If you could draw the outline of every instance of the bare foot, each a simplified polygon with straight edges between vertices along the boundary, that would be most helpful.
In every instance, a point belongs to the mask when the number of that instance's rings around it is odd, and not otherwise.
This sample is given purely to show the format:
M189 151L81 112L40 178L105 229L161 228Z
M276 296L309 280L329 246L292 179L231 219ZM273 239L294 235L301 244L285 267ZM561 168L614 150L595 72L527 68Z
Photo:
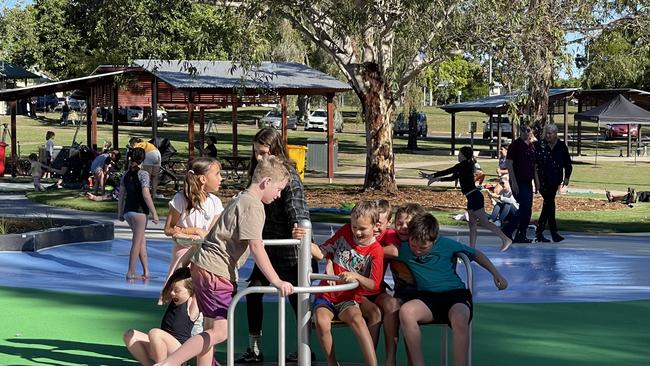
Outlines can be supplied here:
M143 279L143 276L139 275L135 273L127 273L126 275L126 279L129 280L134 280Z
M500 249L500 252L504 252L507 251L513 242L513 240L509 238L505 239L507 240L504 240Z

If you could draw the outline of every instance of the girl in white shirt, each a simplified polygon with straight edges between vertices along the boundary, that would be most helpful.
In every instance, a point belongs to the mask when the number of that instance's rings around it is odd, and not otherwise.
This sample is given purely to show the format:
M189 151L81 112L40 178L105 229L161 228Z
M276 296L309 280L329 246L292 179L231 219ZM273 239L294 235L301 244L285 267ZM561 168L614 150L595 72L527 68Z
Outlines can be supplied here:
M164 230L165 234L174 239L174 246L167 278L180 266L181 258L192 248L187 243L193 241L200 242L208 233L224 208L219 198L212 193L218 191L222 180L220 172L221 168L219 162L212 158L200 157L191 161L184 182L183 190L176 193L169 203L170 208Z

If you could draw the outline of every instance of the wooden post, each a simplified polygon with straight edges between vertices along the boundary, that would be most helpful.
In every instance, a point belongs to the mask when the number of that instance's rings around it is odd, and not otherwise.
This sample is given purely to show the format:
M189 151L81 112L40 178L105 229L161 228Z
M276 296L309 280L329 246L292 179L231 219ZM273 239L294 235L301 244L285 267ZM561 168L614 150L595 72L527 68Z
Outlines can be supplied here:
M628 123L627 126L628 131L627 142L627 156L628 158L631 157L632 136L632 130L631 132L632 125Z
M287 116L287 100L286 95L282 95L280 98L281 112L281 129L282 133L283 145L286 147L288 144L288 139Z
M97 104L97 93L94 87L91 91L91 103L92 107L90 111L90 119L88 124L91 125L90 130L89 142L96 150L97 142L97 127L98 123L97 118L97 114L95 109ZM114 149L119 149L119 146L113 146Z
M17 137L16 133L17 133L16 123L17 105L17 101L10 101L10 120L11 142L11 156L12 172L12 176L16 176L17 170L18 155L17 148Z
M188 157L188 162L194 158L194 106L192 98L192 94L190 91L189 97L189 101L187 106L188 110L188 148L189 152Z
M568 97L564 98L564 141L567 145L568 147L569 143L569 98L571 97Z
M238 140L237 133L238 135L237 128L237 116L238 98L236 94L231 95L232 101L232 155L237 158L238 154Z
M199 108L200 113L199 117L200 129L200 140L201 148L202 150L205 145L205 110L204 106Z
M498 137L496 154L492 157L500 158L500 152L502 140L502 128L501 124L502 120L502 115L500 112L498 116L497 131L497 137Z
M87 126L86 127L86 142L87 146L92 148L92 128L93 124L92 117L93 113L96 117L96 113L94 111L94 87L90 87L90 93L86 101L87 108L86 115Z
M114 85L113 88L113 103L112 124L113 122L112 129L112 144L114 148L118 148L119 144L119 117L118 119L119 111L119 91L118 86ZM95 136L95 141L96 139L96 135ZM95 129L95 135L96 131Z
M576 156L581 156L581 122L579 119L577 122L577 131L574 131L574 133L578 132L577 133ZM583 112L582 107L582 98L578 98L578 113ZM574 126L575 128L575 123Z
M328 156L328 174L329 183L333 183L334 171L334 119L333 102L334 94L330 93L331 94L327 94L327 134Z
M454 156L455 154L455 141L456 143L455 136L456 125L455 116L455 112L453 113L451 113L451 155Z
M157 93L158 95L158 88L157 79L154 75L152 78L152 93L151 104L152 132L152 136L154 140L158 138L157 112L158 98Z

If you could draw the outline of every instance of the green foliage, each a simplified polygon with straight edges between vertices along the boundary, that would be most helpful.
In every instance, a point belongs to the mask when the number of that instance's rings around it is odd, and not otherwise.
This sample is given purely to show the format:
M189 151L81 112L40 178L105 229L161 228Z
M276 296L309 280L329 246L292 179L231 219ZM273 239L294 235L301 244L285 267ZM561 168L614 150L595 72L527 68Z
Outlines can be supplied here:
M650 88L650 42L647 37L647 33L640 34L636 32L613 29L604 32L593 42L588 46L589 56L588 65L584 74L584 86L590 88L619 88L626 87L644 89Z
M35 52L37 43L35 35L36 21L36 15L33 7L30 6L23 9L19 7L9 8L3 9L0 13L0 60L4 60L19 66L28 68L36 64L37 56Z
M463 100L468 100L486 96L488 91L488 87L482 65L475 61L462 56L456 56L452 58L444 61L438 65L427 68L424 73L424 77L427 82L428 86L434 88L434 95L437 101L443 104L454 101L460 92Z

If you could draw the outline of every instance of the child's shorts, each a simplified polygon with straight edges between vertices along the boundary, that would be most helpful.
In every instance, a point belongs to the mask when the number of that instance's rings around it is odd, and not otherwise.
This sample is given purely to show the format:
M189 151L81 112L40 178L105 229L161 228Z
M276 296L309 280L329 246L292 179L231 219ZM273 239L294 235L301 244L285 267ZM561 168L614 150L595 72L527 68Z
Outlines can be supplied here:
M236 283L230 281L230 280L214 274L195 265L191 265L192 283L194 288L194 292L199 310L203 313L204 317L215 319L227 319L227 315L228 309L236 292Z
M449 311L453 305L459 303L464 304L470 309L470 315L468 323L473 319L473 306L472 295L468 289L455 289L450 291L440 292L433 292L423 291L419 292L417 298L423 302L428 307L432 314L434 319L430 324L446 324L451 326L448 316Z
M312 311L314 311L320 307L324 307L330 310L334 314L335 318L339 318L339 314L349 307L358 307L359 306L356 302L351 300L347 301L343 301L338 303L333 303L321 297L317 297L314 301Z
M474 211L485 208L484 207L484 197L481 191L477 189L475 189L467 194L466 196L467 200L467 210Z

